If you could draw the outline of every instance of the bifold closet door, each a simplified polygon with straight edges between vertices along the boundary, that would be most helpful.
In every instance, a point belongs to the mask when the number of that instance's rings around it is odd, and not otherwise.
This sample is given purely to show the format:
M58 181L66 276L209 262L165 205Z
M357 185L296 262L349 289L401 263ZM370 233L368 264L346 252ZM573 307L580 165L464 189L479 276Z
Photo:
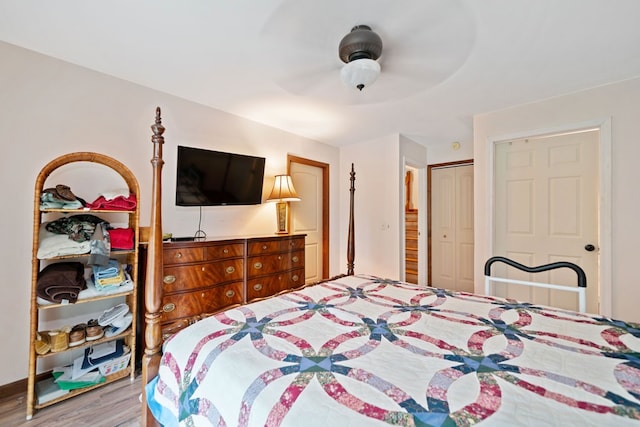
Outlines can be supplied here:
M460 291L473 292L474 288L473 278L474 274L473 265L474 230L473 213L473 164L432 169L431 174L431 285L437 287Z

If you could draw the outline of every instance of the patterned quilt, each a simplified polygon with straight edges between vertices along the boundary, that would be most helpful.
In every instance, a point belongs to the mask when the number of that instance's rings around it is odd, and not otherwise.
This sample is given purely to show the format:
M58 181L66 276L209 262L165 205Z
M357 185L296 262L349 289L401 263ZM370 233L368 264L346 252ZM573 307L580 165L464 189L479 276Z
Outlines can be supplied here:
M363 275L342 278L224 312L205 319L176 334L166 342L158 376L147 387L148 406L162 425L209 426L462 426L476 424L494 426L640 426L640 325L503 299L420 286Z

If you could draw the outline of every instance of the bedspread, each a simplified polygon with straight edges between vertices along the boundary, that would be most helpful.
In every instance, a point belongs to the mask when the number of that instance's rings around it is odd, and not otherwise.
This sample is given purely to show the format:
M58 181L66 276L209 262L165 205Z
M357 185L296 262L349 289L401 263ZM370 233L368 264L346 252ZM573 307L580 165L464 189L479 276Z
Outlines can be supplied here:
M165 342L159 374L147 387L148 406L163 425L213 426L366 426L370 425L437 426L469 425L540 426L550 425L609 426L640 425L640 325L627 322L497 298L437 289L363 275L345 277L220 313L190 326Z

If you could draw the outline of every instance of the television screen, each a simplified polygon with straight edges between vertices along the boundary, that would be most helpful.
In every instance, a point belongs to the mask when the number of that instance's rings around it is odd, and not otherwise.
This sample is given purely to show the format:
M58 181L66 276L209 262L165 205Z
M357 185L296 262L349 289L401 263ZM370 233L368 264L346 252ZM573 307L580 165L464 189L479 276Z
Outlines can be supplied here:
M177 158L176 205L183 206L253 205L261 203L264 174L265 158L188 147L178 146Z

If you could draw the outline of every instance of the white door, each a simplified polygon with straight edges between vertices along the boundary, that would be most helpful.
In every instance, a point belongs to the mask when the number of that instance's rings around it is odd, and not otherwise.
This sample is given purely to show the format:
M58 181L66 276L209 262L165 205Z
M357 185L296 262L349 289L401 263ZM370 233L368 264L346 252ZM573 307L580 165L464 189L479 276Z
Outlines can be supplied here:
M291 233L306 234L305 243L305 284L323 279L323 176L323 169L312 165L295 162L291 162L289 172L296 190L301 200L297 202L290 202L291 216Z
M599 313L598 254L598 152L599 130L589 131L524 139L496 144L495 149L495 229L494 255L502 255L528 266L535 266L560 261L572 262L584 268L587 278L587 312ZM576 310L577 301L576 294L535 288L526 288L516 285L496 286L504 296L535 303ZM501 266L492 272L493 276L502 271L510 278L576 286L576 273L564 268L555 272L528 274Z
M468 164L454 167L432 168L431 173L431 251L431 280L430 285L457 291L473 292L474 288L473 278L474 274L474 243L473 236L474 232L473 197L473 165Z

